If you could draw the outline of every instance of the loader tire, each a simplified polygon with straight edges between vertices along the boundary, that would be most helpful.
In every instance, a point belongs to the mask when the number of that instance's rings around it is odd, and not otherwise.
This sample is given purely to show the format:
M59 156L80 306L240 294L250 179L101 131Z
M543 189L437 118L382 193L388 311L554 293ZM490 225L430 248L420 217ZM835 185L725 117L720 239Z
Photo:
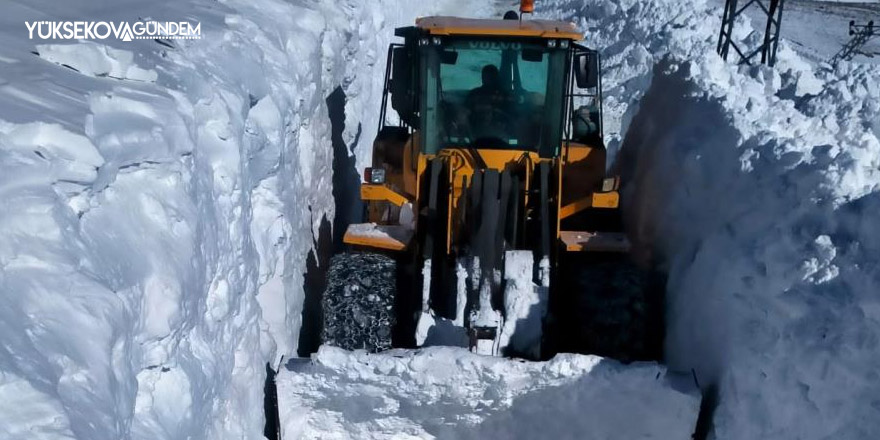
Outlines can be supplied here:
M572 343L572 351L600 355L626 362L645 360L662 360L664 325L664 303L662 281L654 274L649 273L626 261L599 261L568 268L565 281L569 292L569 310L573 315L569 316L566 336Z
M396 290L396 264L394 260L384 255L365 253L344 253L332 257L327 276L327 287L322 300L323 322L321 337L323 344L331 345L348 350L364 349L372 353L392 348L392 328L394 324L394 305Z

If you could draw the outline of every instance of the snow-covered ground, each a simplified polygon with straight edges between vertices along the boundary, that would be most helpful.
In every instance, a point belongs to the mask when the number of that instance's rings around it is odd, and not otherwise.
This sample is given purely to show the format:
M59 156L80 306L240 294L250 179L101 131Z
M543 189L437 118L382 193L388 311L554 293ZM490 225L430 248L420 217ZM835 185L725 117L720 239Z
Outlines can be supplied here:
M0 20L0 231L0 439L261 438L264 364L296 352L300 332L305 264L323 218L333 218L331 128L325 99L337 89L345 94L343 141L357 152L357 170L368 163L390 29L431 13L477 16L498 15L491 2L317 1L245 0L177 2L4 1ZM587 43L604 53L608 142L627 183L624 201L641 254L668 268L669 284L667 359L671 369L695 372L704 388L718 387L715 438L867 439L880 437L880 231L880 66L844 62L835 69L819 63L847 38L824 36L849 17L867 20L875 6L787 3L789 9L777 68L741 67L720 61L714 52L721 9L716 0L609 0L603 1L539 0L539 16L571 19L586 31ZM437 347L424 352L372 357L324 349L312 369L281 379L280 387L304 381L290 393L329 424L293 423L303 413L286 408L285 430L326 429L339 421L321 404L340 404L339 394L352 424L338 428L340 437L388 419L415 433L465 435L445 425L458 416L476 413L478 418L458 420L487 435L582 420L570 417L571 401L585 405L664 375L661 367L644 365L629 369L587 357L564 357L542 365L479 358ZM150 41L28 41L24 20L140 19L201 21L202 41ZM659 411L693 407L689 395L648 387L664 399ZM419 362L438 362L449 375L421 374ZM400 410L421 398L433 398L441 406ZM485 393L486 408L474 408L468 393ZM736 38L753 39L747 26L739 26ZM379 416L370 405L388 405Z
M264 365L297 350L303 299L303 273L323 217L333 219L331 126L325 99L338 88L346 95L344 141L363 154L374 138L386 49L394 26L411 24L417 15L458 11L456 2L346 1L86 1L3 1L0 17L0 204L0 298L0 439L261 438ZM199 21L202 40L77 42L27 40L26 20ZM467 9L477 15L482 4ZM359 153L361 165L370 158Z
M415 351L390 351L375 356L364 352L350 353L325 345L306 363L294 362L278 378L283 439L424 439L429 438L452 439L611 439L626 438L688 439L695 424L700 398L690 376L670 374L662 367L652 363L624 365L594 356L560 355L547 362L527 362L477 355L460 348L433 347Z

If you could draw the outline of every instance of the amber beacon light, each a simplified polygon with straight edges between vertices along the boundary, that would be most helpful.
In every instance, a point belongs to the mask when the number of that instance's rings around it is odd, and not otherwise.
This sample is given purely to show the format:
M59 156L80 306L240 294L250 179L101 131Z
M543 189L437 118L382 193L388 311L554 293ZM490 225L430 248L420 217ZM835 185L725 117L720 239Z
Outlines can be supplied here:
M520 11L522 13L533 13L534 11L534 0L521 0Z

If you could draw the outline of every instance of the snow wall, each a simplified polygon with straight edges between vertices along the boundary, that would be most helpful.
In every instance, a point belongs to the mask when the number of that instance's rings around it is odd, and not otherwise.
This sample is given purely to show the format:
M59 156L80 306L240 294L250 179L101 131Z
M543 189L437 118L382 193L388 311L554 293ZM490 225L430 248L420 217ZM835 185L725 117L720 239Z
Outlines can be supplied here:
M669 272L666 356L671 369L693 370L704 388L718 390L714 435L720 439L787 438L810 439L860 439L880 437L880 230L876 225L880 207L880 68L846 63L834 71L827 66L810 66L783 43L776 68L739 66L724 62L713 53L721 5L667 0L652 2L621 1L585 6L561 0L543 9L542 14L576 20L587 30L587 42L604 51L611 151L619 152L615 166L626 182L622 201L641 257L662 265ZM754 44L755 38L742 23L736 37Z
M112 1L39 1L4 4L0 27L0 200L0 298L0 439L255 438L262 437L264 365L297 350L307 258L321 232L322 218L333 219L331 136L360 152L368 152L374 135L387 47L394 27L412 24L416 16L436 13L480 15L489 2L458 12L449 1L422 3L388 0L287 2L274 0L119 3ZM200 21L203 39L196 41L29 41L24 21L53 20ZM345 128L331 126L326 99L335 93L345 112ZM370 158L360 153L358 169Z

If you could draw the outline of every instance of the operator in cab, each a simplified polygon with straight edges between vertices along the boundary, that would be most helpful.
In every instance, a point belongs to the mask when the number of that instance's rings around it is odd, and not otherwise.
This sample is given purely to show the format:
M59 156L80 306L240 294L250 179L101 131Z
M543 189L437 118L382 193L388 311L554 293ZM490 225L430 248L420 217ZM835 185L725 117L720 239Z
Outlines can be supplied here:
M511 91L504 88L498 68L492 64L483 66L481 74L482 85L470 91L466 98L465 105L469 111L468 122L470 126L473 139L504 139L509 135L510 109L513 102Z

